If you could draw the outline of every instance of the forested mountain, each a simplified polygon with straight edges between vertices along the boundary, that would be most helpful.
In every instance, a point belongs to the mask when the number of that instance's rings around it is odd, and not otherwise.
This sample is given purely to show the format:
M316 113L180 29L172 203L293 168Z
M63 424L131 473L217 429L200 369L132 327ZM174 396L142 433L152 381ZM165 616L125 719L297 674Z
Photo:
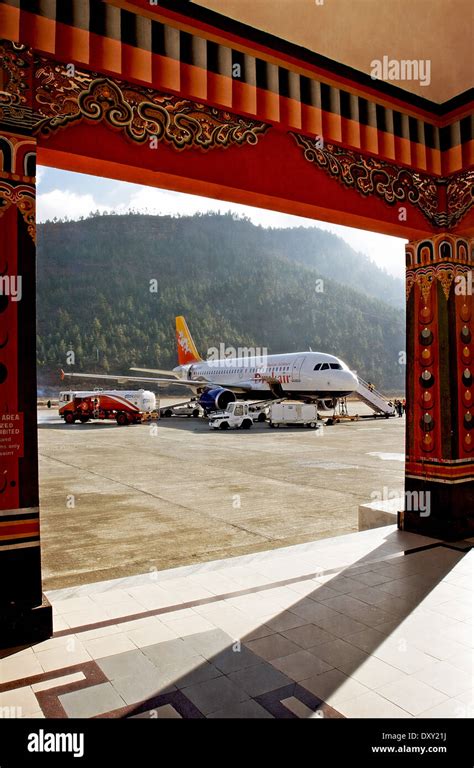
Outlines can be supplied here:
M67 351L75 351L75 371L123 373L130 367L171 367L177 364L173 318L178 314L184 314L202 356L218 345L268 348L268 353L311 349L333 353L382 389L403 389L405 368L399 364L399 353L405 348L403 298L403 286L339 238L316 228L276 229L267 230L229 214L202 214L184 217L131 214L119 215L95 215L81 221L49 222L38 226L38 370L40 387L56 384L58 368L66 366Z
M262 247L269 252L279 254L282 250L282 237L284 242L285 255L290 259L316 269L321 275L335 280L372 297L380 299L399 308L405 308L404 284L402 280L394 277L379 268L365 255L352 249L347 242L331 233L321 229L300 227L286 230L276 229L262 230Z

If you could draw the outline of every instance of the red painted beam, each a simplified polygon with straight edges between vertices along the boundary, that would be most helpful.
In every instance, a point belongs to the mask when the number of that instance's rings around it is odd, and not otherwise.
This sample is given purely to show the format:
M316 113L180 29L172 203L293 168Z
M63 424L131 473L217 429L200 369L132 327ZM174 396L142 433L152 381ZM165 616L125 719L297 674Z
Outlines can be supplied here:
M59 168L216 198L411 239L419 239L436 231L418 208L402 202L407 209L407 221L399 221L399 207L389 205L374 195L367 197L343 185L304 159L302 151L288 134L272 130L260 137L257 145L214 149L204 152L194 149L179 152L163 143L156 149L126 141L123 136L101 125L84 122L60 131L48 139L38 138L38 163Z

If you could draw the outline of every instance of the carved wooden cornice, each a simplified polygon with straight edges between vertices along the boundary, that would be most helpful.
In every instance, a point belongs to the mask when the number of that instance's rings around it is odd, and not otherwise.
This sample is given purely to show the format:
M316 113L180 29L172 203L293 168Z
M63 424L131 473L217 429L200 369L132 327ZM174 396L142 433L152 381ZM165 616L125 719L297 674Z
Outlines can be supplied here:
M474 169L445 178L431 176L389 163L372 156L365 156L333 144L325 144L320 137L309 138L294 132L290 132L297 144L302 150L306 160L324 171L347 188L354 189L365 197L375 195L390 205L409 203L417 207L432 225L444 229L449 229L455 226L471 208L474 202ZM445 188L445 207L441 209L440 202L441 198L440 191L441 187Z
M66 66L41 60L36 68L36 111L39 118L34 133L45 138L58 131L82 120L102 122L123 132L127 138L139 144L154 141L158 143L164 141L179 151L196 148L204 151L247 144L254 145L269 128L266 124L231 114L203 104L199 104L177 97L91 73L76 70L73 76L68 76Z

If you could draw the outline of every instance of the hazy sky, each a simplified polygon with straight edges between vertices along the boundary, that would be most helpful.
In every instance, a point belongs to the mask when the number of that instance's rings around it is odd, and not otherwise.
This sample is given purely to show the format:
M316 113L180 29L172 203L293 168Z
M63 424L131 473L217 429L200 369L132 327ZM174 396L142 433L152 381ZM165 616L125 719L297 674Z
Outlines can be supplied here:
M192 214L199 211L230 211L248 216L255 224L265 227L281 227L316 226L334 233L346 240L353 248L366 254L381 267L397 277L404 277L404 240L374 233L252 207L191 195L80 174L66 172L43 167L38 167L38 218L40 222L54 217L76 219L96 210L124 212L130 209L155 214Z

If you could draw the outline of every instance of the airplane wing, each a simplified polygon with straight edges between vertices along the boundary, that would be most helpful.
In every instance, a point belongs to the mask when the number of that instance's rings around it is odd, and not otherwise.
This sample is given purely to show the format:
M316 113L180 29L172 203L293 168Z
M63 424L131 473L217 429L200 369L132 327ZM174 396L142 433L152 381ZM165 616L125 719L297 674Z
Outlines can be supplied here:
M203 380L185 381L179 379L148 377L144 377L121 375L99 374L77 373L67 373L62 370L60 371L61 381L68 377L73 378L115 381L120 384L124 384L128 382L133 382L152 383L159 387L174 385L187 387L195 391L204 388L212 388L223 387L219 382L215 383ZM243 393L249 391L252 387L245 384L234 385L225 385L224 388ZM134 371L139 369L130 369Z
M163 369L157 369L141 368L131 367L130 370L140 372L148 373L161 374L169 376L178 379L179 375L177 372Z
M137 382L142 382L153 383L159 386L176 385L191 387L191 389L196 389L202 387L203 383L152 377L144 377L121 375L95 374L79 373L67 373L61 370L61 380L74 377L84 379L105 380L114 381L118 383Z

